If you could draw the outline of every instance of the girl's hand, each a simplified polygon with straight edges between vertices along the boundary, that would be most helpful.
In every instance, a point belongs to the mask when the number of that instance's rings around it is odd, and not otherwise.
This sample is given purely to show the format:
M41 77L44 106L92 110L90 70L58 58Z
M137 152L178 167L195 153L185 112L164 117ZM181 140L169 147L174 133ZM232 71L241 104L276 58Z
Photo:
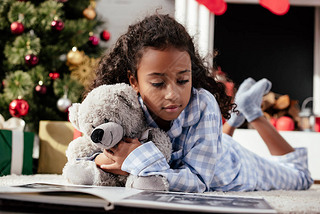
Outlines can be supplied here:
M102 153L100 153L100 154L96 156L95 160L94 160L97 166L100 167L102 166L100 165L106 165L114 163L114 161Z
M141 144L137 138L135 139L126 138L124 141L119 142L116 147L114 147L109 150L105 150L104 149L103 154L113 162L111 163L104 164L100 165L100 168L107 172L120 175L128 175L128 173L124 171L121 170L121 167L124 161L131 152L135 149L141 145Z

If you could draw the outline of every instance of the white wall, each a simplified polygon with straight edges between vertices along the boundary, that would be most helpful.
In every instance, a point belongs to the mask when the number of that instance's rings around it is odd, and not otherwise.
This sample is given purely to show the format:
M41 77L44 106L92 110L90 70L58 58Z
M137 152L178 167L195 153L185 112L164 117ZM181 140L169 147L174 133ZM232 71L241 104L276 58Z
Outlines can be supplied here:
M111 34L111 39L107 42L101 42L101 45L109 47L114 44L119 36L126 32L129 25L134 23L139 20L143 19L146 15L150 15L156 12L157 8L159 13L167 13L174 16L175 4L175 0L96 0L96 11L98 16L103 18L106 22L103 28L107 29ZM99 29L100 31L94 33L98 33L102 30Z

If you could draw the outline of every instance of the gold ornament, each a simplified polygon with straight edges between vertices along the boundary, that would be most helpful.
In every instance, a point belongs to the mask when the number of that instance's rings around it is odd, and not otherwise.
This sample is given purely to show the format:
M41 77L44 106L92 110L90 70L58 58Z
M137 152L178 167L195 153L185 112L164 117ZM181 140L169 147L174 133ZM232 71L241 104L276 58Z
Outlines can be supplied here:
M98 61L98 59L90 58L89 57L85 55L82 63L78 65L73 65L69 66L69 68L71 72L71 78L78 80L86 89L92 82L95 77L95 73L93 71Z
M73 47L72 50L69 51L67 55L67 64L76 65L78 65L82 63L84 59L84 52L82 51L78 51L76 47Z
M92 20L96 17L96 13L94 9L95 8L93 8L90 6L84 10L83 13L84 17L88 19L88 20Z

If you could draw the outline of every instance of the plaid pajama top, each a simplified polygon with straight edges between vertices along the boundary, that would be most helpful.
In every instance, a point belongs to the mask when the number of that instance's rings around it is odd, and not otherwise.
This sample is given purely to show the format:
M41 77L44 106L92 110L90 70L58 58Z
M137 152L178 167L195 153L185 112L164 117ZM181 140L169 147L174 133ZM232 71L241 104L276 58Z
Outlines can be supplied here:
M236 142L229 136L222 133L222 123L220 110L217 101L211 93L203 89L193 89L191 97L187 106L181 113L177 119L173 121L170 129L167 133L171 139L173 150L169 165L162 154L154 144L150 141L143 144L128 155L124 162L121 169L131 174L140 176L157 175L161 175L167 178L170 191L198 192L211 191L245 191L260 190L283 189L308 189L313 182L308 171L307 160L307 152L305 148L297 148L294 152L281 156L274 156L269 159L261 157L249 151ZM148 124L152 127L158 127L150 115L140 96L139 100L146 117Z

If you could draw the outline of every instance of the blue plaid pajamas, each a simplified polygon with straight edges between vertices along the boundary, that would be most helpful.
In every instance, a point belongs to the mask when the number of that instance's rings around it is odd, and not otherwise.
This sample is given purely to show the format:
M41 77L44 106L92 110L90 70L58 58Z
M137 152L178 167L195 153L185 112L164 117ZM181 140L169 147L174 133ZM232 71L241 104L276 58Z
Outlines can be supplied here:
M274 156L269 159L261 157L246 149L236 142L229 136L222 133L222 123L220 109L213 95L204 89L193 89L191 98L187 106L177 119L172 122L171 128L167 133L172 141L173 151L170 162L168 164L163 155L151 141L147 142L136 149L126 158L122 166L122 170L132 174L141 176L156 175L161 175L167 178L171 191L197 192L212 191L246 191L261 190L284 189L308 189L313 182L308 171L307 160L307 152L305 148L297 148L294 152L281 156ZM140 103L150 126L157 127L149 113L141 98L139 98Z

